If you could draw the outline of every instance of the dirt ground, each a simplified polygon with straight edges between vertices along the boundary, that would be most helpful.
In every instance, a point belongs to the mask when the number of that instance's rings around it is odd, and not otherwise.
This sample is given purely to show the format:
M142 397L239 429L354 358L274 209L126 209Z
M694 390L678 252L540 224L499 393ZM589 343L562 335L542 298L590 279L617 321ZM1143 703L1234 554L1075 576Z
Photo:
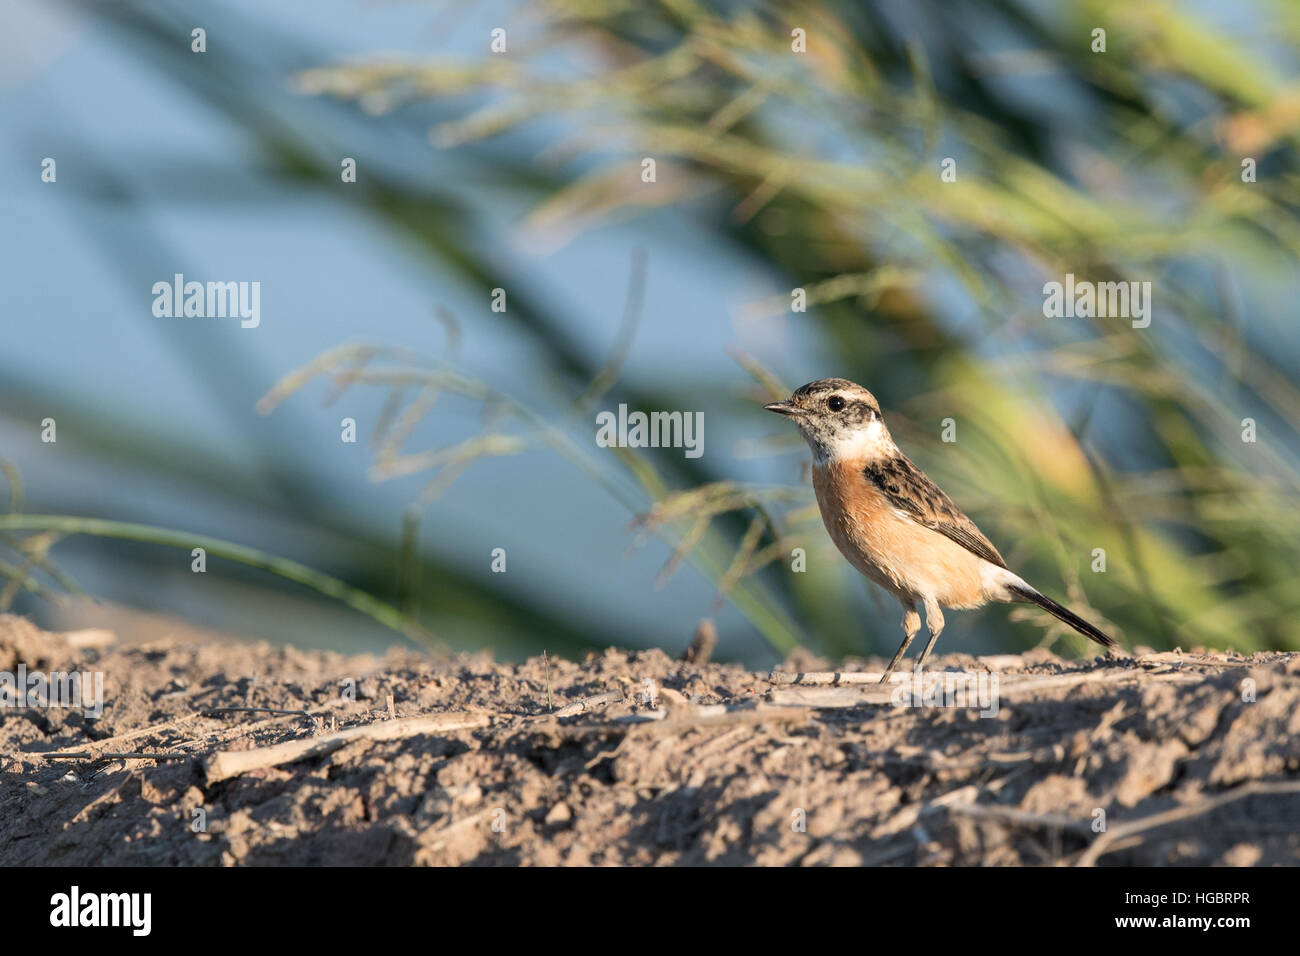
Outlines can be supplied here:
M497 664L484 654L440 660L405 650L377 658L170 637L140 642L105 632L42 633L21 617L0 617L0 672L85 670L104 674L103 717L89 720L80 709L0 707L0 865L526 864L1265 865L1300 863L1300 655L1148 654L1108 661L1069 662L1044 652L983 658L946 654L933 665L997 681L997 697L963 702L910 697L912 683L880 688L855 673L880 669L881 660L845 661L838 685L811 656L788 661L781 677L732 665L683 663L664 653L610 650L580 662L534 659L519 665Z

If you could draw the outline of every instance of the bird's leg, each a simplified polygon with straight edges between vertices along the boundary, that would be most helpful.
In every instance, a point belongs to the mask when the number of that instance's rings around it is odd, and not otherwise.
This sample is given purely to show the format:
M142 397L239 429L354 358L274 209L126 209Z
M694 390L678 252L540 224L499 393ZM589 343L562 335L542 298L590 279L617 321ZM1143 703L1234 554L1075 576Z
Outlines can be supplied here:
M937 601L927 600L925 604L926 622L930 636L926 645L915 663L914 670L919 673L923 668L944 626L945 621L940 607Z
M880 683L883 684L888 682L893 672L921 627L921 620L915 602L903 602L904 614L902 625L905 636L901 645L883 674Z

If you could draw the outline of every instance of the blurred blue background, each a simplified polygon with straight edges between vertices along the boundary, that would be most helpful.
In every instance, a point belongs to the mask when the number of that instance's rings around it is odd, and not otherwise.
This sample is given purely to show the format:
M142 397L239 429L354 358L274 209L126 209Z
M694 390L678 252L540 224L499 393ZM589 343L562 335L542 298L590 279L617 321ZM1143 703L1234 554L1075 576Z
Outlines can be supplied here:
M593 446L594 415L568 416L573 399L615 349L638 251L646 257L641 317L617 383L598 403L705 412L705 457L696 468L676 451L646 456L670 489L723 480L800 487L800 446L755 408L763 393L734 357L753 356L790 386L834 373L859 378L901 414L895 433L928 469L943 455L938 422L954 415L964 430L943 485L1047 591L1083 601L1092 543L1110 474L1125 510L1164 550L1134 544L1094 602L1137 643L1285 644L1296 638L1281 591L1296 553L1248 557L1249 544L1295 494L1295 107L1294 14L1260 5L1289 29L1264 29L1234 4L1198 4L1179 11L1242 49L1278 87L1226 89L1171 62L1182 34L1166 25L1165 59L1123 57L1091 74L1052 40L1086 37L1089 12L1151 44L1149 6L1002 4L836 6L654 5L638 14L606 4L299 2L87 3L10 0L0 41L0 253L5 336L0 356L0 455L22 474L25 512L110 518L217 537L296 559L398 604L402 516L430 475L371 482L369 437L384 414L386 391L355 386L326 406L327 384L317 380L263 416L256 402L287 373L342 343L377 343L444 359L552 421L629 492L621 500L547 448L480 460L422 513L419 618L446 643L514 655L616 644L681 648L702 616L717 618L722 656L769 664L794 640L830 654L889 650L899 614L837 562L806 509L764 527L764 542L812 549L814 582L792 581L787 557L745 578L754 608L719 598L719 569L687 568L655 584L686 522L638 546L633 520L662 497ZM995 175L946 222L936 169L926 160L927 189L890 207L854 181L792 183L673 140L731 103L724 80L603 90L593 108L572 90L496 135L443 149L430 132L522 89L525 73L555 87L679 45L699 51L725 24L769 57L801 15L821 38L809 100L763 92L762 122L735 130L787 158L887 174L903 149L951 156L976 179L1004 152L1025 165L1016 196ZM186 551L83 535L57 544L50 556L129 627L135 613L170 614L213 630L315 646L373 650L400 637L367 617L271 575L217 559L195 576ZM1175 420L1198 396L1131 388L1150 372L1124 359L1135 331L1066 323L1041 334L1041 267L1085 274L1094 264L1181 290L1160 298L1161 367L1189 384L1219 382L1220 433L1186 438ZM1186 192L1204 170L1167 167L1207 145L1197 128L1218 116L1238 138L1264 137L1260 170L1283 189L1266 210ZM152 285L178 272L195 281L260 281L262 323L154 317ZM602 202L573 188L643 154L622 123L660 143L664 198ZM1041 632L995 608L948 628L948 649L1003 650L1038 640ZM407 450L440 448L474 435L482 419L476 403L449 395L410 434ZM745 310L841 274L879 276L878 288L801 313ZM520 72L503 81L475 70L421 89L419 63L485 64L491 29L507 25ZM19 595L16 607L61 627L101 623L107 608ZM1231 424L1250 412L1270 436L1271 460L1234 460ZM1077 235L1016 204L1068 188ZM1084 486L1067 474L1041 479L1072 504L1065 509L1031 480L1055 459L1084 472L1091 458L1098 469ZM1269 620L1203 612L1269 590ZM721 516L715 552L735 551L749 519ZM593 216L538 216L559 198L582 199ZM1205 564L1204 576L1164 580L1150 565ZM1222 468L1233 477L1209 486L1164 479ZM1120 220L1092 221L1140 204L1145 234ZM1211 509L1223 501L1256 510L1224 522ZM341 158L357 159L358 183L339 181ZM359 422L359 443L339 441L343 417ZM506 549L508 573L490 572L491 549ZM190 51L192 27L207 30L207 53ZM57 160L57 183L40 181L42 158ZM490 310L492 288L507 289L507 313ZM42 443L40 421L57 420L58 442ZM1052 419L1034 439L1022 432L1040 414ZM887 269L914 270L920 280L895 283ZM963 118L928 125L926 109ZM1268 376L1250 374L1256 355L1267 356ZM864 113L834 117L842 97ZM454 315L453 345L436 310ZM1185 634L1179 615L1209 623ZM1231 180L1237 155L1220 143Z

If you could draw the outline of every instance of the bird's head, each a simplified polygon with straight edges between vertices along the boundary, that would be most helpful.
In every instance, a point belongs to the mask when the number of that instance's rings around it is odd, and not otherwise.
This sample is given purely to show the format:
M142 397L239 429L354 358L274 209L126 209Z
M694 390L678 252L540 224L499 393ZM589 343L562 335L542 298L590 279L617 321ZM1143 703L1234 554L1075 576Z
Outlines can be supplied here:
M895 447L882 418L878 402L868 390L846 379L830 378L812 382L795 390L790 399L765 405L765 409L792 418L819 462L842 459L855 460L874 460L889 455Z

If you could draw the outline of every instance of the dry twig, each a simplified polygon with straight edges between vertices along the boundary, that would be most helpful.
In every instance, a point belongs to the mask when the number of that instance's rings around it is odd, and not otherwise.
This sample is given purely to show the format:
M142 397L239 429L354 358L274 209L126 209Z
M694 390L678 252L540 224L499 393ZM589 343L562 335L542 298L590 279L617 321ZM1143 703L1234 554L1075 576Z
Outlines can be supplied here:
M457 712L376 722L349 728L319 737L301 739L247 751L221 751L214 754L204 763L206 781L213 783L250 772L327 754L355 740L384 741L401 739L422 734L443 733L486 726L490 722L487 715Z

